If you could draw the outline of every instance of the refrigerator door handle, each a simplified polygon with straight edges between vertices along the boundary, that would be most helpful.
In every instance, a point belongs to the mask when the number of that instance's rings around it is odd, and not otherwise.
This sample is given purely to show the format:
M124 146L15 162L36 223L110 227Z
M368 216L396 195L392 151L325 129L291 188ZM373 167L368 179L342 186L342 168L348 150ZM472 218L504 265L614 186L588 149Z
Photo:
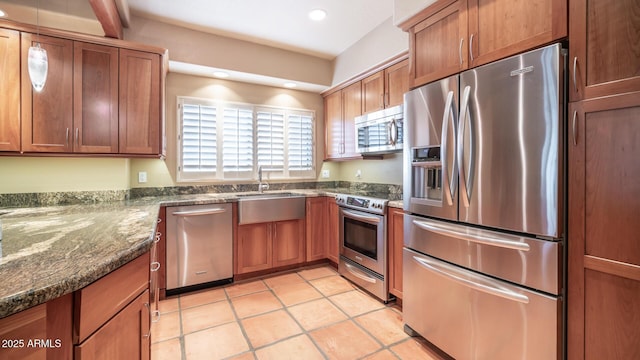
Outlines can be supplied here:
M463 91L459 121L459 127L457 137L457 153L458 171L460 175L461 189L460 193L463 200L463 205L468 208L470 205L470 191L468 182L471 175L466 173L464 163L464 138L466 123L466 119L469 112L469 108L470 86L466 86ZM462 184L464 184L464 189L462 189ZM471 130L471 124L470 126L470 132Z
M425 221L413 220L413 224L424 230L438 234L463 240L475 243L514 250L521 251L529 251L530 247L529 244L519 241L520 237L510 236L502 233L500 236L492 236L491 234L484 232L477 234L472 234L462 231L457 231L454 226L437 224Z
M515 292L500 284L492 280L482 278L467 271L463 272L454 268L453 266L413 255L413 258L419 265L428 270L455 282L461 285L481 292L496 296L509 300L525 304L529 304L529 298L525 295Z
M441 138L441 157L442 175L446 180L445 186L450 190L445 192L445 197L449 206L453 206L453 200L455 196L456 186L455 180L457 177L457 170L456 157L454 157L451 169L453 175L449 175L448 159L447 158L449 143L448 145L449 123L453 122L452 126L454 134L454 149L456 149L455 137L455 120L453 99L454 95L453 91L449 91L447 97L442 123L443 123Z

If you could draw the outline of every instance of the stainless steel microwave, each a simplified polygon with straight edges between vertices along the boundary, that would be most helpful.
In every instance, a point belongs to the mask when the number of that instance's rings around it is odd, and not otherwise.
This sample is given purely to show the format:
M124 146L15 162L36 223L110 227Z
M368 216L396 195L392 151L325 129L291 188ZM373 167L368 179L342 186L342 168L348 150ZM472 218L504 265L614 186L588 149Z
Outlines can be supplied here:
M393 107L366 114L355 118L356 136L356 151L362 154L377 154L402 151L403 143L403 104Z

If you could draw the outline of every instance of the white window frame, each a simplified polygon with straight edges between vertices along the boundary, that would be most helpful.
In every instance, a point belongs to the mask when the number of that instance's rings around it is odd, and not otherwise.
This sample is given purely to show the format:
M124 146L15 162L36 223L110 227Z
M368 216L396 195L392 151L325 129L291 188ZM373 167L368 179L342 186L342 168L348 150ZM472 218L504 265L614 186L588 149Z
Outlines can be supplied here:
M284 149L284 163L282 168L274 170L267 166L263 166L263 180L289 180L316 179L316 122L315 111L311 110L263 105L257 105L191 97L183 96L177 96L177 162L176 182L227 182L232 180L239 181L256 181L258 177L258 137L257 112L284 113L283 133ZM182 108L185 103L215 107L217 112L216 119L217 123L216 127L217 131L216 136L217 151L216 172L183 171L183 148L182 141L183 113ZM248 171L224 171L223 155L224 151L224 109L228 107L252 111L252 123L253 133L252 168ZM291 169L289 165L289 116L302 116L311 121L310 165L302 170Z

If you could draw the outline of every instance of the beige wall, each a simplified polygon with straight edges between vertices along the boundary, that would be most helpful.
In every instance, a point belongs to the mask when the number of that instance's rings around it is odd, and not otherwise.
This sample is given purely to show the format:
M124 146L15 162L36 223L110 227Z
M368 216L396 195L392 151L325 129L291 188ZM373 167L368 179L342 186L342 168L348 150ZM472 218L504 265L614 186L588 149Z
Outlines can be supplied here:
M387 155L381 160L360 160L348 161L340 163L340 180L352 182L359 182L402 185L403 178L402 173L402 152ZM356 175L359 169L362 177L358 178Z
M336 57L334 61L334 67L333 76L331 84L336 85L380 64L408 50L408 34L392 24L392 16L360 40Z
M8 15L8 19L14 21L29 24L37 25L37 20L39 20L39 26L72 31L100 36L104 36L104 32L100 24L97 20L74 16L56 12L44 10L40 9L37 17L36 14L36 8L31 6L27 5L9 3L0 1L2 8Z
M59 192L74 191L125 190L129 188L129 159L89 158L63 158L41 157L0 157L0 194L13 193Z

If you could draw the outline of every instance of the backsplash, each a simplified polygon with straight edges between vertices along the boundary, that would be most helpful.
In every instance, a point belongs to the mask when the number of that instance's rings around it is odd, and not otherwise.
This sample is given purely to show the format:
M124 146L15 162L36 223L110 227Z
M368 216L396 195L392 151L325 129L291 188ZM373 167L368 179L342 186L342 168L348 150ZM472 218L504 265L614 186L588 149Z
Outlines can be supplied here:
M134 188L127 190L89 191L69 192L23 193L7 194L0 194L0 207L25 207L87 204L120 201L145 197L152 197L212 193L226 193L258 191L258 184L225 184L217 185L181 186L149 188ZM281 183L269 183L269 191L305 189L324 189L342 193L398 200L402 199L402 185L339 181L313 182Z

